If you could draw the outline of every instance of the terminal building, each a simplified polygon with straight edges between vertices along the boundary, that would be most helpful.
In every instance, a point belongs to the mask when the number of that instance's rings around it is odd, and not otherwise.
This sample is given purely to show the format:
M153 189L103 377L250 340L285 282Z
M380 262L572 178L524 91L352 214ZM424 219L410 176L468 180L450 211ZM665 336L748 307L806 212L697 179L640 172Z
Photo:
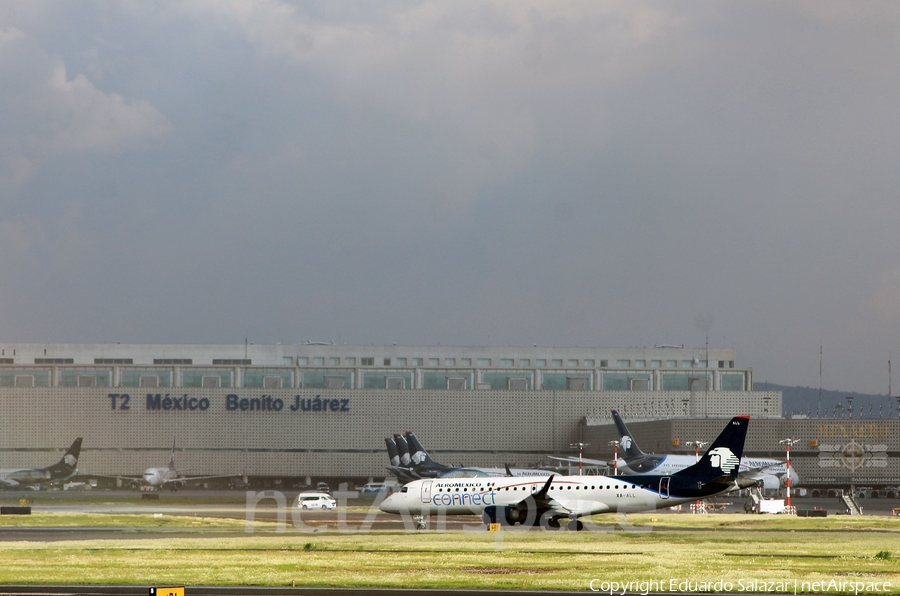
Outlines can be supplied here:
M713 439L728 418L736 414L752 415L748 448L760 455L781 455L779 440L790 434L799 439L792 452L802 479L804 456L823 482L842 482L852 478L834 462L878 471L883 481L897 477L898 428L895 421L856 421L841 429L820 425L818 420L783 420L781 392L753 391L752 368L737 365L733 349L674 346L640 348L347 345L308 342L301 344L160 345L152 344L0 344L0 468L46 465L78 436L84 437L79 475L137 475L146 467L165 465L174 439L177 467L193 474L238 474L267 483L306 483L319 479L363 480L384 477L389 462L383 438L411 429L438 462L465 466L552 465L547 455L572 455L575 443L590 443L586 456L611 459L609 440L615 439L608 415L611 407L622 411L645 451L689 452L688 441ZM862 450L854 460L852 442Z

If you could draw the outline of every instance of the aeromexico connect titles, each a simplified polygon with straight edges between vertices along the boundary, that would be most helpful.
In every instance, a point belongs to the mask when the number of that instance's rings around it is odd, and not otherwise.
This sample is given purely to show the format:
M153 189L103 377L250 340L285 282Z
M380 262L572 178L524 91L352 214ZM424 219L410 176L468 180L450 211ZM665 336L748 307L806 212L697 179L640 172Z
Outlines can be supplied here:
M485 523L517 524L558 528L566 518L570 529L579 530L584 527L579 518L596 514L623 511L633 512L659 509L711 497L753 485L757 481L747 478L739 478L739 466L750 416L736 416L729 421L725 428L697 463L672 474L638 474L627 476L535 476L420 479L406 484L399 491L388 496L380 505L380 509L388 513L418 516L443 515L481 515Z

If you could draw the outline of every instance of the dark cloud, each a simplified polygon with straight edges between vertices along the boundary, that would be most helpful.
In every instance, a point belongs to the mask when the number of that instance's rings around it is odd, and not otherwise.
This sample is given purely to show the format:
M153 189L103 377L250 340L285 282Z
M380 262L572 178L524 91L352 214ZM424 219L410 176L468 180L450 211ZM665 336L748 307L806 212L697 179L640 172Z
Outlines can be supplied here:
M900 206L893 196L898 180L898 9L891 3L672 4L668 3L373 3L357 6L272 1L255 3L184 2L164 7L144 4L8 2L0 10L0 77L0 134L1 334L11 341L241 342L248 335L256 342L326 339L354 343L622 345L677 344L735 347L741 366L753 366L757 380L816 385L819 347L824 344L826 387L881 392L900 323L900 256L892 240Z

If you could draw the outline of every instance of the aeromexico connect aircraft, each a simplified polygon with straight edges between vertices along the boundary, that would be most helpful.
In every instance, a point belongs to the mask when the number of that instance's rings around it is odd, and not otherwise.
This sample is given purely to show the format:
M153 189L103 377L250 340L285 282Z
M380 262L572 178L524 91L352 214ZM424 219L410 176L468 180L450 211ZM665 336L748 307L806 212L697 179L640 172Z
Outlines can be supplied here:
M516 476L548 476L552 473L547 470L511 468L507 465L503 468L459 467L441 464L432 460L412 431L407 431L403 434L394 433L393 438L386 437L385 441L390 461L389 470L403 483L422 478L453 477Z
M66 480L77 472L77 463L82 443L82 437L75 439L60 461L48 467L29 469L16 469L0 470L0 489L12 489L49 484Z
M485 523L521 524L527 526L560 527L560 519L569 518L568 527L574 530L584 529L579 518L607 512L655 510L707 498L749 486L750 480L738 480L738 470L750 416L738 416L731 419L723 431L697 463L670 475L642 474L627 476L569 476L533 477L420 479L409 483L383 500L379 508L388 513L418 516L480 514Z
M618 473L627 475L634 474L670 474L696 464L696 455L676 454L647 454L640 450L617 410L611 410L613 418L620 436L620 446L623 451L623 457L618 460ZM783 460L760 458L749 458L741 457L738 470L741 478L749 478L762 485L766 489L777 489L785 485L787 474L786 464ZM792 468L790 474L792 487L799 485L799 477Z

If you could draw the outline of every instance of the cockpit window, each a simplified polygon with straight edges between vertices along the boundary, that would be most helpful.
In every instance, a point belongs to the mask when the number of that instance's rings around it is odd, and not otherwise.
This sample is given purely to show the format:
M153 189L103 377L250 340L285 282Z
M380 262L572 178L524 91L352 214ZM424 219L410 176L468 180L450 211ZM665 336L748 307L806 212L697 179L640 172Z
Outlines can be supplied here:
M400 491L402 493L407 493L408 489L406 486L403 486Z

